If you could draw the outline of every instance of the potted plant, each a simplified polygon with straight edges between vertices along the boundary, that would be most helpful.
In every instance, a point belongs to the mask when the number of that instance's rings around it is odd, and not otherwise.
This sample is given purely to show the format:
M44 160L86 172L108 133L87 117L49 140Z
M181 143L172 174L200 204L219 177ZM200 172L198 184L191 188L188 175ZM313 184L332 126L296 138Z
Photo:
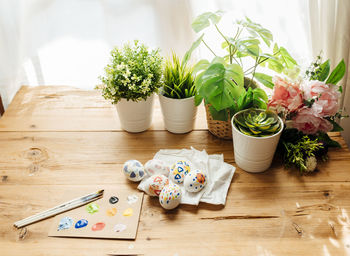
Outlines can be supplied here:
M262 66L268 68L277 73L298 73L297 63L290 55L284 47L280 47L273 41L273 37L270 31L264 28L259 24L255 23L248 18L234 23L236 30L235 34L231 35L226 35L219 29L218 25L223 13L219 11L215 13L207 12L202 14L197 17L192 24L192 27L197 33L210 26L213 26L223 40L221 47L226 51L225 55L221 57L215 53L205 40L203 34L194 42L191 48L193 50L202 43L213 53L214 57L212 61L205 60L201 60L194 66L194 73L196 76L195 84L197 93L195 97L195 102L197 106L204 100L207 112L208 127L210 132L219 137L227 139L232 138L231 124L230 120L235 113L243 109L253 107L262 109L266 109L267 103L267 96L264 90L257 87L256 80L269 88L273 88L272 77L266 74L257 72L257 68ZM253 65L249 65L253 59Z
M239 167L248 172L253 172L255 173L267 170L270 166L279 141L280 136L283 129L283 121L277 114L271 111L259 109L246 109L235 114L231 120L234 149L235 162Z
M173 133L186 133L192 130L194 125L197 109L194 103L195 88L194 83L194 79L192 75L192 68L187 66L187 61L184 57L181 63L179 58L174 52L172 55L172 60L167 60L165 64L163 82L163 86L159 96L165 127L169 131Z
M342 79L346 73L347 69L344 60L340 61L332 71L329 59L323 62L321 56L317 56L316 60L312 62L302 78L295 80L289 78L275 77L273 80L275 84L273 93L268 105L269 110L274 111L284 119L286 128L282 133L278 151L281 155L284 163L286 167L292 167L299 170L301 174L307 174L317 170L317 163L319 160L324 161L328 160L327 153L329 148L342 146L338 142L331 139L327 133L330 132L340 132L344 130L338 123L339 120L348 116L340 109L339 100L343 91L342 86L338 84Z
M100 78L103 85L96 87L101 90L104 98L110 100L116 105L122 128L129 132L141 132L146 130L150 127L152 118L152 110L154 93L156 93L161 85L162 67L162 58L159 53L158 49L154 50L150 50L143 44L136 40L132 43L127 43L121 48L115 47L111 52L111 62L105 68L105 75Z

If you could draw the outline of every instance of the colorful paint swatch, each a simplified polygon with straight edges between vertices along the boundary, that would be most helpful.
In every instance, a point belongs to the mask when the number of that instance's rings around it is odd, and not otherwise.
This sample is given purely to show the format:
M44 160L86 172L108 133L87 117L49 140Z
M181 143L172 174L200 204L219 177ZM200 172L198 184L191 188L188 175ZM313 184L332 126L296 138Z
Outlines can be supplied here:
M75 225L75 227L76 229L86 227L88 225L88 221L86 219L82 219L78 221L77 221Z
M133 209L132 208L128 208L123 212L123 216L125 216L129 217L133 215Z
M58 231L66 229L69 229L73 224L73 219L69 217L63 217L60 221L57 229Z
M105 189L103 198L99 199L88 204L71 210L54 217L52 226L49 232L49 236L60 237L72 237L95 238L120 239L135 239L137 231L143 197L143 193L132 189L120 190L113 189L109 190ZM67 192L62 201L67 201L67 199L78 197L87 193L91 190L91 188L86 190L71 192Z
M95 203L91 203L86 206L86 211L91 214L95 213L99 211L99 205Z
M107 216L110 216L111 217L116 215L117 211L117 209L115 208L110 208L112 209L108 209L106 212Z
M115 196L111 196L109 200L109 203L112 204L116 204L119 200L119 198Z
M99 223L95 223L92 227L92 229L91 227L92 231L99 231L104 229L106 225L106 224L102 222L97 222Z

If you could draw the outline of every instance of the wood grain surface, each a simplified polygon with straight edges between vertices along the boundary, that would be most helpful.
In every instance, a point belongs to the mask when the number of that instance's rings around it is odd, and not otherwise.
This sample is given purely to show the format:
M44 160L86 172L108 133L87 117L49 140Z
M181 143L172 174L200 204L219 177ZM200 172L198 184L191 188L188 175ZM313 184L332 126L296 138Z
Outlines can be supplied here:
M137 184L127 181L121 172L123 161L133 158L145 163L161 148L188 148L192 146L199 150L204 149L210 154L223 154L226 162L235 165L231 141L217 139L206 130L204 110L199 110L195 131L180 136L164 131L160 109L156 106L152 129L142 133L134 134L121 131L115 110L94 92L82 91L69 87L22 87L0 122L0 255L104 255L108 253L153 255L350 255L350 153L339 133L331 136L342 144L342 149L332 149L329 153L329 161L319 165L319 172L303 177L298 172L284 169L277 156L269 171L258 174L250 174L237 168L228 193L226 206L217 206L201 203L198 207L182 205L175 210L166 212L161 207L156 199L145 195L142 208L138 233L136 240L121 241L117 240L62 238L47 237L48 231L52 223L52 218L18 229L13 227L14 222L68 200L66 190L73 191L77 194L81 191L101 189L136 189Z

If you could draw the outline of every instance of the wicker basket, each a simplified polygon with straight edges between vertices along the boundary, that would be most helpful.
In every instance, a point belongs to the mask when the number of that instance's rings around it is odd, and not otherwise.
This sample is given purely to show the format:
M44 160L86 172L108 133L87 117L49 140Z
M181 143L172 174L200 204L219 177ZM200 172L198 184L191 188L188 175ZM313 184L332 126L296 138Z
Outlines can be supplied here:
M228 139L226 140L232 139L232 130L230 116L228 112L228 119L227 121L213 120L213 118L209 110L209 106L211 105L205 104L206 113L208 128L211 133L215 136L222 139Z

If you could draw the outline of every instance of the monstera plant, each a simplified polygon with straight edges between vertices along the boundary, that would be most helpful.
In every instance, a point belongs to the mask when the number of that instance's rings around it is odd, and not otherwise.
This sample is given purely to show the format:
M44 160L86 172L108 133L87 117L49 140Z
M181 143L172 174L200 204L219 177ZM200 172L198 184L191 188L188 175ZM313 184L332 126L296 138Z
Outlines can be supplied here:
M234 22L235 32L231 35L225 35L220 29L218 25L223 14L220 10L217 12L207 12L200 15L193 21L192 26L193 30L198 33L209 27L213 27L222 39L221 47L227 53L221 57L213 51L210 45L206 41L204 33L195 41L187 54L188 59L193 50L202 44L208 48L213 55L213 59L209 61L205 59L198 62L194 68L194 74L196 74L195 84L197 92L195 99L196 104L199 105L204 99L214 120L219 120L226 121L240 110L253 107L262 109L266 109L267 97L265 91L257 87L256 80L269 88L273 88L272 77L263 73L257 72L257 67L264 67L278 73L289 73L297 71L297 63L284 47L280 47L273 41L273 37L270 31L258 24L247 18ZM250 60L253 60L253 65L247 66Z

